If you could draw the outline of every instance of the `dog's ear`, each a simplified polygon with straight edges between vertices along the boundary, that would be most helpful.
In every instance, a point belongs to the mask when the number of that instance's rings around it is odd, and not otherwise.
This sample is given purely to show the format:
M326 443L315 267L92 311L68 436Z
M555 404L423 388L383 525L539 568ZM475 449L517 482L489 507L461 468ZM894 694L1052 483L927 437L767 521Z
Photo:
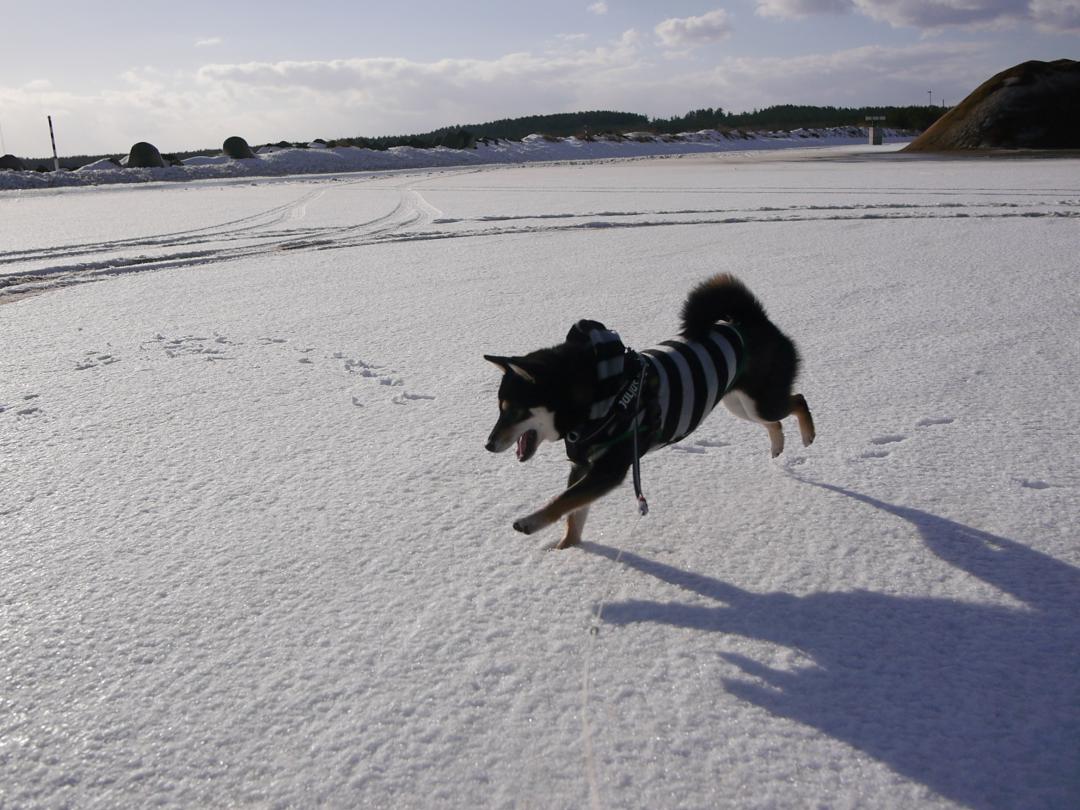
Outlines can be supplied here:
M510 358L501 356L490 355L484 354L484 359L498 367L505 372L509 370Z
M536 379L521 363L520 358L516 358L490 355L484 355L484 359L496 365L505 372L513 374L520 377L530 383L535 383Z
M508 370L530 383L535 384L537 379L519 363L516 358L511 358L507 366Z

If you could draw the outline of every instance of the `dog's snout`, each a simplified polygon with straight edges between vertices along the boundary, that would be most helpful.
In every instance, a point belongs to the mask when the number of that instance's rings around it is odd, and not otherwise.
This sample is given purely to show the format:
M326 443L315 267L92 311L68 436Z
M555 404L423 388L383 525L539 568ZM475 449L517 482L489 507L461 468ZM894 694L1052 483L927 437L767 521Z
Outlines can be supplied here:
M495 443L493 439L489 439L484 448L490 452L496 452L496 448Z

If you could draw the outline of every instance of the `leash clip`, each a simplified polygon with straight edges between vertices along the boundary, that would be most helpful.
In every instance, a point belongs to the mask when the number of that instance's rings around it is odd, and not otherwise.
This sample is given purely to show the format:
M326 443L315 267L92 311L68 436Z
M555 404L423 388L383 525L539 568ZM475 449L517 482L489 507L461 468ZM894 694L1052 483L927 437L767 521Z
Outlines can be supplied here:
M638 495L638 508L640 516L644 517L648 514L649 510L648 504L644 496L645 495Z

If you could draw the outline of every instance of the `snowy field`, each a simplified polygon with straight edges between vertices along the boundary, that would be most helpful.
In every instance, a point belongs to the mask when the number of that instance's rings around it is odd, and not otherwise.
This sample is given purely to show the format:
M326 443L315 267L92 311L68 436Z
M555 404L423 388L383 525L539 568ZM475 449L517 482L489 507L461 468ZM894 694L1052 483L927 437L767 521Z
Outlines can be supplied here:
M852 147L643 160L4 192L0 203L0 807L791 808L1077 808L1080 803L1080 441L1075 394L1080 368L1080 160L946 160ZM642 478L653 512L638 519L629 483L593 508L583 548L550 552L558 531L521 537L510 523L560 490L567 470L560 447L546 446L526 465L482 449L497 414L497 373L480 355L521 352L560 341L576 318L599 318L637 349L671 336L687 289L717 270L739 274L802 349L800 388L817 418L818 442L804 450L790 424L786 454L770 461L766 431L717 411L681 445L645 457Z

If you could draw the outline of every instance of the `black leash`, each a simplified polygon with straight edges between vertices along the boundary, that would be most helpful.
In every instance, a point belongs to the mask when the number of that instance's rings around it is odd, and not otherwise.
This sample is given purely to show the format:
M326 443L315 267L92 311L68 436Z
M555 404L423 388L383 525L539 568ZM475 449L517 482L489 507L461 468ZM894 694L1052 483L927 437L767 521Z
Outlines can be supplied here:
M633 459L632 469L633 483L639 511L641 516L647 515L649 510L648 504L642 492L640 466L640 456L638 450L638 425L632 425ZM646 369L646 363L639 355L640 371L638 382L638 389L635 399L635 405L634 409L635 417L639 410L641 394L644 388Z

